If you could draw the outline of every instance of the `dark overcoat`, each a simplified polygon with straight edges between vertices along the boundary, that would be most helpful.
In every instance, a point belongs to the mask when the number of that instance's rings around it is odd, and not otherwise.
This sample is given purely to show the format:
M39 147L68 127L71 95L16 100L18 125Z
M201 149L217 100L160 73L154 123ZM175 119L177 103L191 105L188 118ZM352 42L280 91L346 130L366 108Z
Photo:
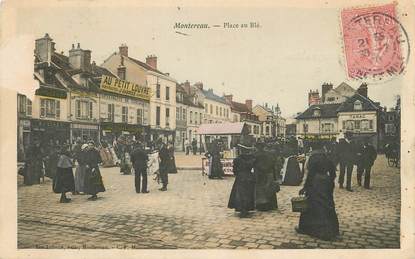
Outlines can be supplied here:
M277 199L276 197L277 185L275 173L275 160L272 154L266 151L261 150L255 153L254 167L254 171L256 180L255 187L255 200L256 208L260 210L271 210L277 208Z
M228 208L234 209L237 211L242 211L246 212L255 209L255 177L253 173L254 158L252 155L242 154L233 160L233 173L235 176L235 180L231 192L228 204Z
M86 166L85 179L85 193L89 194L94 195L100 192L104 192L105 190L101 174L99 169L99 165L98 164L102 162L99 152L94 148L85 151L85 162Z
M339 233L339 223L335 209L335 205L333 196L335 173L335 167L333 162L328 158L324 152L320 151L313 151L308 162L308 174L304 185L304 189L306 194L309 207L306 211L301 213L299 225L299 229L304 233L325 240L330 240L336 237Z

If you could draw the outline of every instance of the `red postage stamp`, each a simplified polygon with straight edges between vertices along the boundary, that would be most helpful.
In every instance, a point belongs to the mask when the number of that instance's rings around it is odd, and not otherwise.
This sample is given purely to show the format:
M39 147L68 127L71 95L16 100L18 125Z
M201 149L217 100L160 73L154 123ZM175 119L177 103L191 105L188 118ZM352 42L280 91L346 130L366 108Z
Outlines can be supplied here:
M381 6L365 8L343 10L341 14L345 56L346 56L347 73L350 78L373 78L377 77L381 78L402 73L404 70L406 58L401 48L402 43L407 41L406 33L401 25L396 18L395 3Z

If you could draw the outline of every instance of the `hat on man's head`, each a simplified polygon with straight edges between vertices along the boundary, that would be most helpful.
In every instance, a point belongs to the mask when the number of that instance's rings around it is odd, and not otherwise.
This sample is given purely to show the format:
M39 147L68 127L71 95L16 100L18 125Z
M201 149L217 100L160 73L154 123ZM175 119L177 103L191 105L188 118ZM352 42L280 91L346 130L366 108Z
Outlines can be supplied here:
M86 143L95 145L94 141L92 140L90 140Z
M88 144L84 144L81 146L81 150L83 150L88 147Z

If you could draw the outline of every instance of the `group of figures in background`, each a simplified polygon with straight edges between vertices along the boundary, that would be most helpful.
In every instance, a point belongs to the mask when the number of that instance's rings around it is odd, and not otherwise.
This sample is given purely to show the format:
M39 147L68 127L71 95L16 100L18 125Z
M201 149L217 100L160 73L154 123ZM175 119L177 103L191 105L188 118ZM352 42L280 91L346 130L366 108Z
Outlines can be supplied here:
M98 148L92 140L85 142L79 139L75 143L72 148L68 145L64 145L60 146L51 142L47 145L41 145L40 141L35 140L33 145L28 148L27 154L24 166L19 169L19 173L24 177L23 183L27 185L40 184L45 176L53 180L52 188L53 192L61 194L60 203L66 203L72 200L66 197L66 193L70 192L74 195L83 194L88 194L92 196L87 199L95 201L99 192L105 192L105 188L100 171L100 166L106 167L119 166L121 175L129 175L134 173L135 177L135 191L138 193L149 193L147 186L148 182L147 177L148 173L155 174L155 180L162 184L161 191L166 191L168 183L168 173L177 173L174 154L174 146L170 143L164 143L160 140L148 147L142 142L136 141L122 135L110 145L103 141ZM72 172L75 166L75 174Z

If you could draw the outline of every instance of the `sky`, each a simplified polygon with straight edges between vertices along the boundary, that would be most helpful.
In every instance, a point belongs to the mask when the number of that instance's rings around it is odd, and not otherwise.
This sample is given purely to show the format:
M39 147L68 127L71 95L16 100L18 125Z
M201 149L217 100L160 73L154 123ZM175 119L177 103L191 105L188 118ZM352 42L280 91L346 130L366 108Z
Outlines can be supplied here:
M146 55L155 54L158 58L158 69L168 73L180 83L188 80L192 83L202 81L205 88L213 88L217 94L233 94L235 101L243 102L247 99L254 99L254 104L262 104L266 102L270 105L280 104L283 116L288 117L306 109L309 89L320 90L323 82L332 82L335 87L344 81L356 89L362 82L348 80L346 75L340 19L340 8L316 8L306 9L289 7L271 8L238 7L228 8L212 7L208 8L176 6L170 7L121 7L115 8L93 7L18 8L17 13L16 34L25 36L25 40L30 40L33 54L34 40L42 37L47 32L54 40L58 52L63 51L67 55L72 44L81 43L81 48L92 50L92 59L99 65L125 42L129 48L129 56L145 61ZM372 100L380 101L383 106L390 107L394 105L396 96L401 92L401 78L396 78L369 85L369 95ZM190 23L223 24L227 22L237 24L255 22L260 23L260 28L234 29L217 28L203 29L174 29L175 22ZM175 31L187 34L180 34Z

